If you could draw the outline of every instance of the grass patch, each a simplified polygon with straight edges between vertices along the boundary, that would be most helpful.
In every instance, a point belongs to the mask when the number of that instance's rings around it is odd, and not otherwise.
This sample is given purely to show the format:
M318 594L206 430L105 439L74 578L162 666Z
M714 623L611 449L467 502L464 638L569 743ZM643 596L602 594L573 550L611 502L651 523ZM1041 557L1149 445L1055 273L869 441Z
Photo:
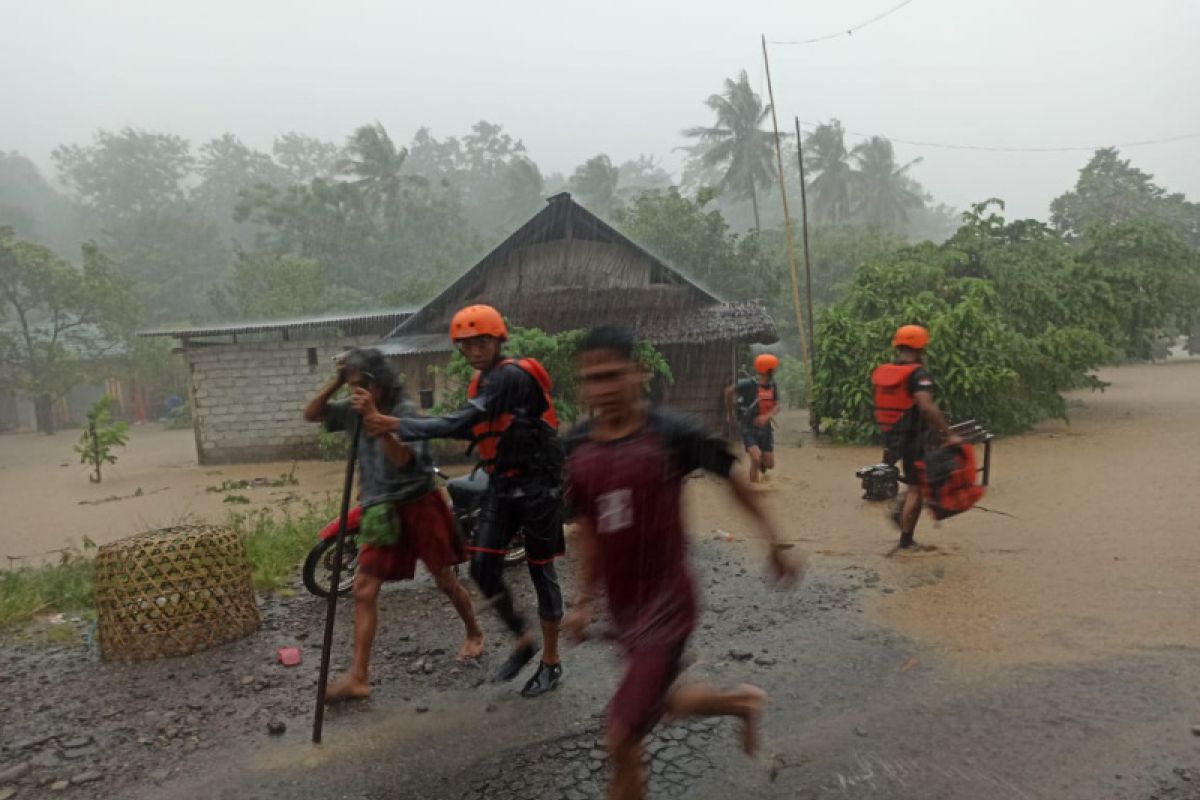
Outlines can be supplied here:
M74 611L92 608L92 587L93 561L76 550L63 552L59 563L36 567L22 567L0 572L0 626L26 621L41 613L56 611Z
M267 591L279 591L285 589L296 576L298 567L308 552L316 543L316 535L337 513L337 504L331 499L322 502L306 501L303 507L297 511L285 510L280 512L264 509L242 514L233 513L228 524L244 536L248 558L251 564L254 584L257 589Z

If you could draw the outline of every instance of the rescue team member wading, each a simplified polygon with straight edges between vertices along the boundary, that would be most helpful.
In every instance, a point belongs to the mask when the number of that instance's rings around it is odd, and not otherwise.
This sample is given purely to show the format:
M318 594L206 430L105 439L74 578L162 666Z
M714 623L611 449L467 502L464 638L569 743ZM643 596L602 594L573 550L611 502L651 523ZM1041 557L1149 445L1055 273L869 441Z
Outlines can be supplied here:
M558 651L558 627L563 611L560 586L553 561L565 552L561 487L563 463L548 374L535 359L506 358L500 353L508 332L499 311L487 305L474 305L461 310L452 318L450 336L476 372L470 384L467 402L461 409L443 417L413 419L378 416L363 419L367 432L397 432L403 441L448 438L471 440L490 478L480 515L477 541L467 548L471 551L471 574L482 592L517 639L513 652L496 675L496 681L512 680L537 653L534 639L503 580L504 555L514 534L523 528L529 573L537 596L544 648L540 664L521 692L531 698L556 688L562 673Z
M591 621L593 597L603 586L626 670L607 710L607 740L613 771L609 798L632 800L644 797L642 742L665 711L672 716L735 716L743 720L743 748L752 755L757 745L757 726L767 697L762 690L745 684L730 692L703 685L674 686L682 668L685 645L697 622L696 585L688 567L687 538L681 521L683 481L691 472L702 469L729 480L735 502L750 515L771 547L769 565L774 578L792 580L800 571L777 545L779 539L756 494L733 468L736 460L723 440L703 429L698 423L667 408L649 408L645 395L646 371L635 359L634 335L621 328L606 326L591 330L582 341L579 363L583 397L595 416L575 429L568 438L567 499L573 520L579 523L581 586L577 605L563 626L575 640L583 637Z
M466 638L457 660L479 657L483 649L483 634L477 624L470 596L458 581L453 566L466 560L447 503L434 486L432 467L421 442L411 447L402 444L391 432L364 437L358 451L363 513L357 571L354 578L354 653L349 673L327 689L328 702L369 697L369 661L377 623L377 598L383 582L413 579L417 558L424 562L439 588L448 596L466 627ZM376 415L381 407L400 419L418 414L412 403L406 401L389 364L377 350L354 349L339 366L336 377L307 404L303 416L310 422L322 421L330 432L350 430L353 414ZM346 384L354 388L350 400L330 401L330 397Z
M896 331L892 343L897 352L895 362L876 367L871 376L874 392L875 419L884 439L885 454L884 459L888 464L902 463L903 480L908 486L897 520L901 531L899 548L915 548L914 532L923 506L918 463L922 462L927 446L961 443L961 439L951 434L945 418L934 402L935 385L931 375L924 365L924 352L930 338L927 329L917 325L904 325Z
M774 355L763 353L755 358L754 365L758 378L744 378L726 389L726 412L731 425L736 425L749 458L749 478L751 483L768 480L768 470L775 468L774 451L773 420L780 407L778 389L773 376L779 365L779 359Z

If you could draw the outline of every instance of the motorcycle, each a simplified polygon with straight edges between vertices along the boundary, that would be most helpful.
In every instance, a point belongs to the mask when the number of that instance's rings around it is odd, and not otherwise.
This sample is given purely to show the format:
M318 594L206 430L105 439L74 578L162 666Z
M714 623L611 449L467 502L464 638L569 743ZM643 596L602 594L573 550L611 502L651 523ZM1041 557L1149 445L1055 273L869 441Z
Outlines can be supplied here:
M445 485L447 498L458 535L468 544L475 541L483 497L488 487L488 475L480 470L452 479L435 466L434 473ZM327 598L332 578L336 540L340 520L336 517L318 533L318 542L306 557L302 570L303 584L308 591L318 597ZM349 510L338 587L339 596L348 595L352 587L359 554L357 536L361 524L362 508L357 506ZM522 533L518 532L513 538L504 557L506 567L523 562L525 558Z

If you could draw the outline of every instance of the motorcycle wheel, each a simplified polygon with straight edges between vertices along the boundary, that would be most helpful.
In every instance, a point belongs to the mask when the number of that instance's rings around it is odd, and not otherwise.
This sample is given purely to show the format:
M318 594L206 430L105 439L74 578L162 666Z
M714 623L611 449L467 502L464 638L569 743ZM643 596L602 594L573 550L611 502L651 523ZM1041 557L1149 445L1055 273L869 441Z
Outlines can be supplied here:
M321 598L328 598L334 561L336 538L322 540L310 551L303 565L302 575L305 588L312 594ZM350 593L356 571L358 552L357 542L350 536L344 541L342 563L339 577L338 596L345 596Z

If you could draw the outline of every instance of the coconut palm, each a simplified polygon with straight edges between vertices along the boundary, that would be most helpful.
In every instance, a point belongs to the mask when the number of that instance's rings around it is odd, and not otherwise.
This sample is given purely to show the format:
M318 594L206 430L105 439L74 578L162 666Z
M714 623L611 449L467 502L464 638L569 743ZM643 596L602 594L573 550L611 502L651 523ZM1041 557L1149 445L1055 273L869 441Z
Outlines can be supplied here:
M366 125L359 128L352 134L345 148L346 155L338 161L335 167L338 174L351 178L350 184L357 188L372 207L377 210L385 210L393 207L400 195L402 182L401 171L408 153L407 148L397 148L382 125L378 122L373 125Z
M896 165L892 143L886 138L874 136L855 147L852 155L858 166L856 186L855 212L867 223L893 232L908 221L908 213L923 206L924 200L915 182L906 174L910 167L922 160L917 158L901 166Z
M760 128L771 111L770 105L764 106L759 95L755 94L749 85L747 73L743 70L736 81L726 78L723 93L711 95L705 103L716 115L716 125L709 127L694 127L683 131L683 135L698 140L698 144L689 149L707 168L720 167L724 169L721 185L739 199L749 199L752 203L756 230L761 227L757 196L759 188L769 186L776 174L773 134Z
M806 169L811 176L809 190L812 198L813 214L816 221L831 224L841 224L849 221L853 208L853 199L857 177L850 163L850 154L845 145L845 132L840 121L835 119L830 122L819 125L804 141L804 157Z

